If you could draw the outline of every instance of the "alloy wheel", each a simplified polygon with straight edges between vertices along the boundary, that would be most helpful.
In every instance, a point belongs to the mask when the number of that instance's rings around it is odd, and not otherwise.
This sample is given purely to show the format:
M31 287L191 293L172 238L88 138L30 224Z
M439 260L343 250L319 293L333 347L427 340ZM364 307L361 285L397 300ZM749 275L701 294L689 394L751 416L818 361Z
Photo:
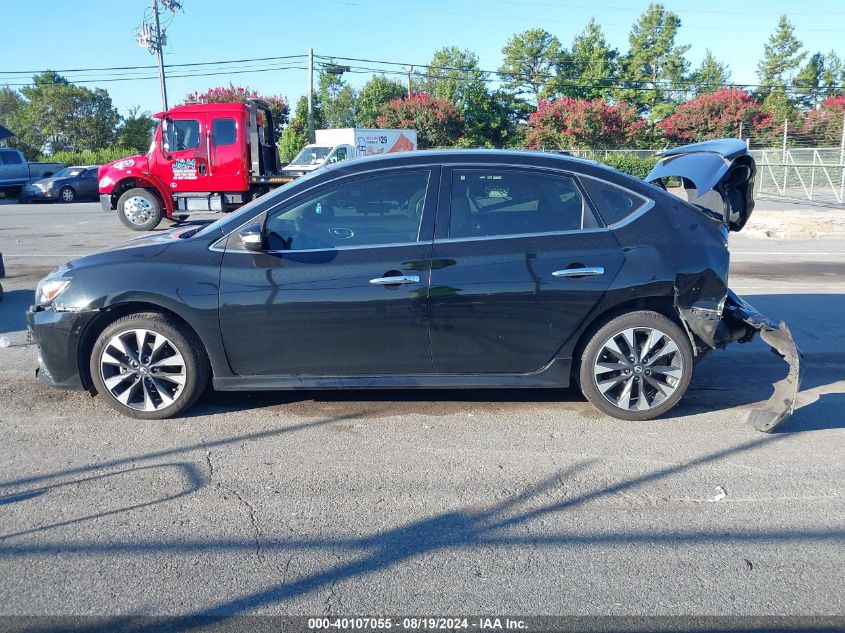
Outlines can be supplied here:
M148 329L131 329L113 336L103 349L100 359L101 378L112 396L123 405L139 411L156 411L170 406L179 399L183 392L186 381L186 364L181 352L172 341L161 334Z
M677 344L669 335L659 329L647 327L625 328L611 337L603 345L594 365L593 371L595 383L604 398L614 406L629 411L645 411L660 405L674 393L680 385L684 370L683 359Z
M138 225L142 225L149 221L153 215L153 209L152 205L148 200L141 196L133 196L124 201L123 211L124 215L134 224Z

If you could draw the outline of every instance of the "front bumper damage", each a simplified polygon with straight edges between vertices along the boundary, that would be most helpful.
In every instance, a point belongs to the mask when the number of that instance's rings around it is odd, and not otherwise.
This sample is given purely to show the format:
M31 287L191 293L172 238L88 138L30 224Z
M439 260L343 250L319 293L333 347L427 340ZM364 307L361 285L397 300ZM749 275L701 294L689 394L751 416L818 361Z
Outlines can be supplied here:
M803 356L794 341L788 326L782 321L778 324L766 317L728 288L719 303L701 299L712 295L707 290L715 290L721 281L716 274L691 277L679 276L676 282L675 304L698 352L704 352L697 343L701 341L710 349L721 348L732 342L748 343L757 333L788 365L789 371L786 377L774 383L774 393L764 405L749 412L747 420L757 430L768 433L773 431L793 414L801 382L803 367Z

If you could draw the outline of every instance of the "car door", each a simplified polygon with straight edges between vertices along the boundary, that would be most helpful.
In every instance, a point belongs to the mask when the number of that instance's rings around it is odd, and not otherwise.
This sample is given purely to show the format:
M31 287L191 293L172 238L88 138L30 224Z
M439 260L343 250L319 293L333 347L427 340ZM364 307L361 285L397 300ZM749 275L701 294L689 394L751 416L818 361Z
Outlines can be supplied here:
M173 192L200 192L209 191L209 180L211 173L209 167L205 116L198 114L182 114L163 120L162 146L161 159L164 164L164 169L158 171Z
M440 168L416 167L348 177L320 186L283 203L267 213L263 234L263 253L254 253L243 250L237 231L228 238L221 268L219 316L221 331L231 369L239 375L355 376L432 373L428 334L427 291L434 209Z
M92 198L98 196L98 168L96 167L85 169L80 175L78 181L78 196Z
M621 249L611 232L600 226L577 179L570 174L532 169L481 167L444 168L433 253L430 292L430 331L433 361L436 373L527 373L541 370L555 358L557 352L603 295L625 259Z
M28 165L21 157L21 155L15 150L0 150L0 180L8 181L12 184L21 184L29 179Z
M214 189L221 191L242 191L248 188L248 176L247 149L245 137L245 130L239 129L237 112L208 113L210 136L208 146L211 175L214 180Z

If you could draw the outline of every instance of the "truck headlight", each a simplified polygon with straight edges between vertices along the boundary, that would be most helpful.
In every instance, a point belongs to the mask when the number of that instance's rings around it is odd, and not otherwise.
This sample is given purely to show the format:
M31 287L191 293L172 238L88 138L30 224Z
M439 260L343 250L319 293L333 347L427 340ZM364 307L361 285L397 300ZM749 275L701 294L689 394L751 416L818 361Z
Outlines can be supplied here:
M113 183L113 181L111 177L107 175L100 179L98 184L98 188L101 189L107 188L109 186Z
M47 305L56 299L68 286L71 280L62 278L52 279L48 277L42 280L38 285L36 289L36 303L39 305Z

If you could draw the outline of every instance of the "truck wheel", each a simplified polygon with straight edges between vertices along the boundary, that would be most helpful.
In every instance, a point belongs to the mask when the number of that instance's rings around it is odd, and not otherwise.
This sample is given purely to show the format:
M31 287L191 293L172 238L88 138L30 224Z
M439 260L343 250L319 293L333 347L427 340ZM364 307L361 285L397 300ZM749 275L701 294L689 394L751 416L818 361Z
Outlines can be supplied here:
M75 192L72 187L66 186L60 190L59 196L62 202L69 203L75 201Z
M154 229L160 222L162 218L162 206L157 196L150 191L142 188L134 188L126 191L120 197L117 204L117 211L121 222L129 228L136 231L148 231Z
M105 329L94 344L89 362L90 375L98 393L110 407L127 416L138 419L155 420L171 418L188 409L201 395L209 382L210 368L201 341L181 323L170 317L157 313L136 313L119 319Z
M597 408L615 418L632 421L653 419L671 409L683 396L690 382L693 370L693 355L689 338L679 326L663 315L650 311L634 311L614 318L598 330L591 338L585 348L580 361L579 382L583 395Z

